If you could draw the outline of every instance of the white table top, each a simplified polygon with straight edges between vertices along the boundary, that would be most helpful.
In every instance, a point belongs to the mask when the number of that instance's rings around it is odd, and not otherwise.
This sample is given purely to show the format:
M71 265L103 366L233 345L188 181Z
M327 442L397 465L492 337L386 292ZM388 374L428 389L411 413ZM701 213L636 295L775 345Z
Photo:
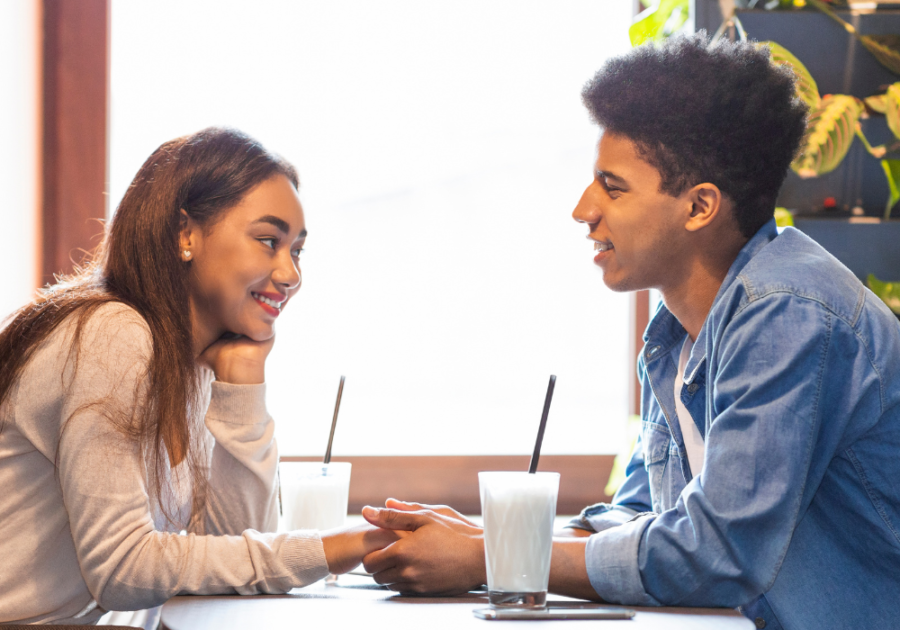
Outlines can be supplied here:
M338 585L327 585L321 581L285 595L259 596L178 596L166 603L162 612L162 628L169 630L201 630L208 628L218 630L260 628L271 630L308 628L339 629L354 627L369 630L389 629L432 630L467 627L489 629L492 622L476 618L471 611L488 606L486 593L476 592L452 598L414 597L401 596L374 583L371 578L354 575L340 576ZM540 630L574 626L584 627L588 624L611 624L635 630L655 629L678 630L749 630L756 626L733 609L644 608L627 607L637 611L633 620L541 621ZM503 621L501 628L524 624L531 621ZM550 600L564 600L568 598L550 595Z

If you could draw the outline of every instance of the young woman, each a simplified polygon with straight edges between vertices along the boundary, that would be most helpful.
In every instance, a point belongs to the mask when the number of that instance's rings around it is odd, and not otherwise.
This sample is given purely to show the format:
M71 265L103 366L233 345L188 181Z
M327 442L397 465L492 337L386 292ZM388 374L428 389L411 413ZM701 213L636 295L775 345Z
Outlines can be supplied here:
M265 404L264 364L274 342L274 322L301 286L299 258L306 234L295 169L238 131L212 128L164 144L144 163L121 202L93 264L43 291L39 299L15 313L0 335L0 566L0 622L93 623L107 610L135 610L158 606L177 593L279 593L355 567L367 553L395 541L395 534L366 525L324 532L302 531L274 534L277 521L277 450Z

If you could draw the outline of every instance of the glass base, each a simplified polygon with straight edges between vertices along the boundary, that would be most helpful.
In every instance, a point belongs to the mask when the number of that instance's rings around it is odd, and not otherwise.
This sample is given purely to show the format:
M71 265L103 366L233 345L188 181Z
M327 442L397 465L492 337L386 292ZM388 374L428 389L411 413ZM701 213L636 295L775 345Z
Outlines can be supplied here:
M336 585L338 580L338 575L333 574L329 574L324 580L325 584L328 585Z
M489 603L494 608L507 608L540 609L546 607L547 591L529 592L505 592L489 590Z

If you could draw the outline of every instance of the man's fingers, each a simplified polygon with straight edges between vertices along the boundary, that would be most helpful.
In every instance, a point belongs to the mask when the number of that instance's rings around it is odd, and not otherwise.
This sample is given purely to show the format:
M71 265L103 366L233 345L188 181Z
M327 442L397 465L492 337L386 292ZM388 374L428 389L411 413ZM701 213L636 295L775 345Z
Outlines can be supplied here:
M392 498L388 498L385 503L386 507L389 508L404 511L430 511L445 517L461 521L469 525L475 526L475 524L471 521L452 508L446 505L433 505L402 501Z
M377 584L389 586L400 583L404 581L401 574L401 569L395 566L380 572L374 573L372 577Z
M392 498L388 498L385 502L385 507L402 511L420 511L427 508L429 507L418 503L402 501Z
M376 508L369 506L365 506L362 511L362 516L371 524L386 529L409 531L414 531L427 522L427 516L419 512L407 512L395 509L385 508Z
M363 559L363 566L368 573L377 574L393 569L397 566L397 561L395 545L391 545L383 549L375 551L367 555Z

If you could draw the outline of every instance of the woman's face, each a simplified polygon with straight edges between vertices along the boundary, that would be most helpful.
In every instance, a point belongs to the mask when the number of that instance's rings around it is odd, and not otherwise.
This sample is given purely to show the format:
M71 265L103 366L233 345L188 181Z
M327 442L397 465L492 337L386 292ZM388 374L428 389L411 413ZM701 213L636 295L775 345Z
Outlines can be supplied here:
M302 208L296 191L290 181L282 175L277 175L256 186L241 201L205 230L185 215L185 222L181 235L181 257L190 264L190 302L195 348L201 351L226 333L239 334L259 342L274 336L274 322L301 285L299 257L307 233Z

